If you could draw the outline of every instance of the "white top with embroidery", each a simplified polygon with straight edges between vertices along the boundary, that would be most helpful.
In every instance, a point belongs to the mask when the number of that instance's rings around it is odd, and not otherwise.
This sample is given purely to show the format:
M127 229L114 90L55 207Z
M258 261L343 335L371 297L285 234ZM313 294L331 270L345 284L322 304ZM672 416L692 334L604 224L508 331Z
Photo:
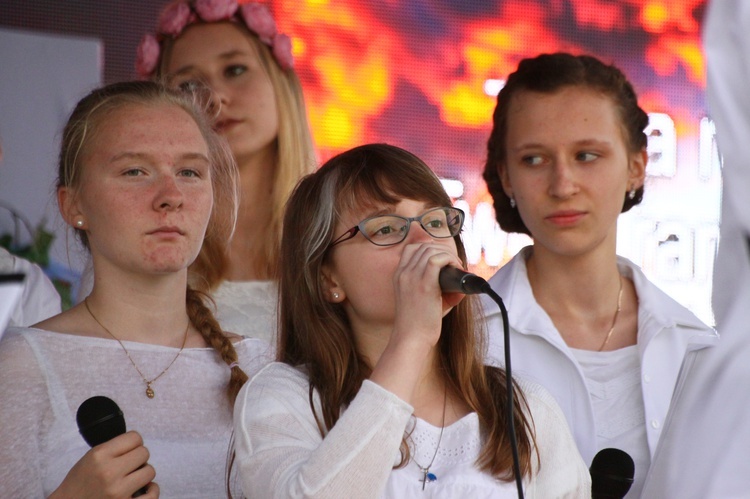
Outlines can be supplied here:
M480 448L480 434L476 413L470 414L445 429L437 456L430 470L438 478L421 489L423 474L413 462L400 469L392 469L399 459L399 447L405 433L414 420L411 406L378 385L365 379L359 392L326 437L322 439L309 404L309 383L305 374L285 364L273 363L266 367L241 390L235 406L235 424L237 460L244 494L249 498L324 497L390 497L394 498L517 497L515 483L501 482L480 471L474 464ZM524 480L526 498L590 498L590 475L577 450L563 415L551 396L538 385L522 382L521 387L527 398L534 422L541 467L536 467L536 455L532 456L532 478ZM412 440L417 461L425 467L431 461L440 430L417 418ZM317 392L313 394L317 412L321 414Z
M212 348L186 348L166 373L153 384L155 398L149 399L145 393L145 384L116 340L72 335L27 328L9 328L0 344L0 473L0 497L35 498L49 496L60 484L70 469L90 449L79 434L76 422L76 412L83 401L95 395L107 396L117 403L123 411L127 429L139 431L150 454L149 463L154 466L162 497L196 498L225 497L225 474L232 427L232 414L226 391L230 373L227 365ZM175 358L176 348L123 341L125 346L146 377L154 377ZM262 341L247 339L235 344L242 368L251 376L270 360L267 355L268 346Z
M216 304L215 316L221 325L222 329L242 336L261 339L272 344L275 344L275 333L277 326L277 316L278 288L274 281L224 281L211 294Z

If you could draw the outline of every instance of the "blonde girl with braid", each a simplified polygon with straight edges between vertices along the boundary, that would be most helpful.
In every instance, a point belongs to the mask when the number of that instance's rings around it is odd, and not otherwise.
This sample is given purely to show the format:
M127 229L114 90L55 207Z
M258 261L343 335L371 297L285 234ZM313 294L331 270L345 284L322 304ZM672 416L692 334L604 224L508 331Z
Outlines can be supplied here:
M90 254L94 271L93 290L82 303L30 328L9 329L0 344L0 463L0 497L129 497L145 486L145 497L224 497L234 481L226 477L232 430L232 405L241 386L264 362L265 342L224 333L205 303L205 295L189 286L189 268L207 239L221 248L231 236L237 208L237 169L223 139L214 133L200 105L185 94L148 81L113 84L93 91L79 102L63 131L57 194L60 212ZM92 396L106 396L121 407L129 431L90 449L79 433L75 420L78 407Z

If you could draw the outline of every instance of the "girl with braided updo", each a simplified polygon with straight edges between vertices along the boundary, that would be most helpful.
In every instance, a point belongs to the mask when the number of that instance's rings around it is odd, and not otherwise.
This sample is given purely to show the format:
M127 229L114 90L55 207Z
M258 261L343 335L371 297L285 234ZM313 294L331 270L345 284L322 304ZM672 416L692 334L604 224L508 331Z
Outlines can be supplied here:
M658 443L684 354L716 338L714 333L695 316L656 287L634 263L617 255L617 224L620 214L639 204L643 197L647 160L647 114L639 105L632 85L618 68L591 56L555 52L522 60L498 95L484 173L499 225L504 231L528 234L534 240L488 281L508 306L513 371L520 377L529 377L549 390L562 408L584 460L589 464L600 450L613 447L627 452L634 459L635 477L627 498L638 498ZM490 341L489 355L504 360L503 319L492 302L485 300Z
M31 328L9 329L0 345L0 421L4 422L0 443L0 497L127 497L146 486L145 497L170 496L218 497L226 494L227 455L230 448L232 403L244 382L265 360L266 343L224 333L204 302L205 294L188 286L188 269L207 239L220 248L231 237L237 208L237 169L223 139L216 135L196 99L153 82L131 82L110 85L93 91L78 103L63 132L57 195L61 215L90 253L94 272L93 290L82 303ZM122 408L129 431L89 450L76 425L77 408L92 396L108 396Z

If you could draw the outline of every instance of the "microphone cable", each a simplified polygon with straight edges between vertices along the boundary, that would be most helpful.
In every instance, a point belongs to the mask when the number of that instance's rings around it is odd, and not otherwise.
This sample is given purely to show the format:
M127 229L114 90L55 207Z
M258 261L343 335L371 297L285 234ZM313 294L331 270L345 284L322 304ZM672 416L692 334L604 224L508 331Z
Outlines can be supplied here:
M502 315L505 356L505 366L507 401L507 421L512 453L515 479L519 499L523 499L524 497L517 441L514 422L514 398L510 351L510 339L509 320L507 310L501 297L494 291L486 280L476 275L451 266L447 266L440 270L439 281L441 289L445 292L457 292L467 294L487 294L499 307Z
M482 292L490 297L499 307L501 312L503 323L504 352L506 381L507 403L507 411L508 433L510 438L513 460L514 472L517 489L518 498L523 499L524 496L518 451L517 440L514 422L514 406L513 385L511 365L509 320L507 310L501 297L500 297L487 282L486 286L482 286Z

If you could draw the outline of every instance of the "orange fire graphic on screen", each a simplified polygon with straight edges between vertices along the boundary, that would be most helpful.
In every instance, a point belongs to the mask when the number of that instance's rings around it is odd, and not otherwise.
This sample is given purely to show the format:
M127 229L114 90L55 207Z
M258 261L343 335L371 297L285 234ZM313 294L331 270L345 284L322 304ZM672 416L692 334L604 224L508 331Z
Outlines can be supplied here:
M704 66L700 42L700 23L706 0L625 0L618 2L598 0L474 0L385 0L377 2L362 0L275 0L270 3L282 30L293 37L296 67L304 86L311 125L322 158L360 143L379 140L397 141L401 135L412 149L422 147L412 128L427 136L456 135L462 144L476 136L480 145L470 153L481 158L496 99L484 90L488 81L501 80L525 57L561 50L593 54L618 65L630 76L649 111L663 111L666 106L677 121L693 122L703 106ZM459 144L437 145L442 158L462 158L473 149ZM678 81L681 86L678 92L667 88Z

